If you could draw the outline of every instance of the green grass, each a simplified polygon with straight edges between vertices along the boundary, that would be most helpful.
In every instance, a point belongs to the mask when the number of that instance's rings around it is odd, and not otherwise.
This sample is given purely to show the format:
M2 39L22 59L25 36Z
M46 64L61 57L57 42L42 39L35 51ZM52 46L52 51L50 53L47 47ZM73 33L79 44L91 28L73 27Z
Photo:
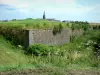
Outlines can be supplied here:
M93 49L92 51L93 47L92 46L90 47L86 47L85 44L87 44L87 43L90 38L90 37L94 36L98 36L99 35L96 35L100 33L99 31L88 31L90 32L85 32L87 33L83 36L81 36L75 39L71 42L62 46L57 46L57 49L58 47L61 53L61 55L54 55L56 54L45 56L40 56L28 55L24 54L24 50L20 49L21 48L17 48L10 43L10 42L6 40L1 36L0 37L0 71L4 71L16 69L34 68L39 68L50 67L54 68L54 67L58 68L73 69L92 70L90 69L95 70L100 70L100 60L96 58L94 54L93 53Z
M27 67L32 68L30 67L34 68L34 65L33 65L29 63L30 59L29 57L25 55L23 50L19 48L17 48L10 43L9 41L5 40L3 36L0 35L0 71L4 71L18 69L29 68Z
M82 29L86 28L85 29L88 27L88 23L86 22L77 22L79 21L69 23L63 22L50 21L41 19L31 19L27 20L29 19L25 19L23 20L19 20L11 21L13 20L6 22L0 22L0 26L7 26L12 27L16 27L24 29L43 29L47 28L45 29L50 28L48 29L54 28L54 26L62 25L64 28L79 29L82 28L80 29L84 28Z
M20 27L24 29L34 29L32 28L36 29L39 28L37 29L42 28L52 28L56 25L62 24L64 27L68 27L67 24L67 23L58 22L54 21L43 20L39 19L41 20L37 19L34 19L30 20L20 20L12 21L4 22L0 22L0 26L6 26L17 27L21 28Z
M5 40L1 35L0 38L0 64L4 64L2 65L9 64L16 64L20 62L21 59L21 63L23 63L24 63L26 59L25 60L26 57L21 49L14 47L16 46L11 45L11 43L10 42ZM23 61L23 62L22 62L22 61Z

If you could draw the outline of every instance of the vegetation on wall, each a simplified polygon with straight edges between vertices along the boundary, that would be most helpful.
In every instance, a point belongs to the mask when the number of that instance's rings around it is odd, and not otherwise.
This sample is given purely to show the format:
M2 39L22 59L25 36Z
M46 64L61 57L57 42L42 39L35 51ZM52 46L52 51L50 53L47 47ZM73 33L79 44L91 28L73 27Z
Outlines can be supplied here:
M77 29L83 29L84 31L88 30L89 24L86 20L86 22L77 21L73 21L75 22L70 22L72 23L71 28L72 30Z
M57 33L61 33L63 29L63 28L62 24L58 24L60 25L54 26L53 31L53 35L56 35Z
M0 26L0 35L2 35L13 44L15 45L19 45L19 44L24 46L24 40L22 39L25 39L21 37L24 37L25 33L25 32L22 28L14 27L4 26Z

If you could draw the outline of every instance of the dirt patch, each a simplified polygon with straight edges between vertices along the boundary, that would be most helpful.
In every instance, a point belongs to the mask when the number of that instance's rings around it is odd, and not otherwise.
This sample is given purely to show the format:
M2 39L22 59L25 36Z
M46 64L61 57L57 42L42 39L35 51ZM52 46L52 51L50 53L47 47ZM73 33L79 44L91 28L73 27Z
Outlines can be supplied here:
M100 72L98 71L93 71L79 70L70 70L58 69L48 68L50 69L47 68L43 69L45 68L41 69L32 69L22 70L10 71L4 72L0 72L0 75L100 75Z
M88 71L84 70L86 71L78 70L72 70L71 72L70 70L70 75L100 75L100 72L98 71Z

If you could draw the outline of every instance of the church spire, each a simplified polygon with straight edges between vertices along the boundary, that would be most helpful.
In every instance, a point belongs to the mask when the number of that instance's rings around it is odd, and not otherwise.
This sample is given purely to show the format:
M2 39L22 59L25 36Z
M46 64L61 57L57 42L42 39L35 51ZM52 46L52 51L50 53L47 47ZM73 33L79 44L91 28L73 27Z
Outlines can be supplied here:
M46 19L45 12L45 10L43 14L43 19Z

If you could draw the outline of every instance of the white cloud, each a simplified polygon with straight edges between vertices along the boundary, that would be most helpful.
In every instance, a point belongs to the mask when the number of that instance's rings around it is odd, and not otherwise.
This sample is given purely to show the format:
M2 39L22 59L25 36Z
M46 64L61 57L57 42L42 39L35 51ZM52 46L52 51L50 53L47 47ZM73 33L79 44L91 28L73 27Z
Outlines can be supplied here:
M37 9L44 9L51 10L51 9L55 10L59 10L60 12L60 10L64 12L64 11L71 12L77 12L75 11L80 12L87 12L91 10L91 7L88 7L82 6L78 4L77 5L77 0L0 0L0 4L5 4L13 6L17 8L21 11L25 12L26 10L26 12L29 11Z
M69 5L75 4L75 1L77 0L22 0L24 1L20 0L0 0L1 5L2 4L6 4L20 8L18 7L22 8L26 8L24 7L31 8L29 7L34 6L36 9L36 7L40 7L40 8L44 6L44 7L48 7L49 5L49 7L56 6L68 5L71 4Z
M76 0L53 0L58 4L67 4L65 5L71 4L75 4L76 2Z
M17 0L0 0L0 4L5 4L10 5L16 7L28 7L29 5L29 3L25 1Z
M40 11L44 11L44 10L49 13L59 14L63 13L61 14L66 14L79 15L87 13L92 10L93 10L93 6L92 8L90 7L80 6L82 5L77 4L76 0L0 0L1 5L2 4L5 4L13 6L17 8L18 8L19 11L25 13L29 14L30 12L35 11L39 12Z
M0 4L5 4L10 5L17 8L17 12L18 11L21 13L25 14L25 16L28 15L35 15L39 14L37 15L42 15L42 12L45 10L48 16L50 15L51 17L52 15L58 18L58 17L67 18L63 15L69 16L69 18L75 18L73 17L77 18L77 16L84 16L82 17L86 16L87 18L85 19L89 18L88 14L92 13L93 14L100 13L99 7L100 9L100 3L99 5L91 6L84 6L81 4L77 3L77 0L0 0Z

